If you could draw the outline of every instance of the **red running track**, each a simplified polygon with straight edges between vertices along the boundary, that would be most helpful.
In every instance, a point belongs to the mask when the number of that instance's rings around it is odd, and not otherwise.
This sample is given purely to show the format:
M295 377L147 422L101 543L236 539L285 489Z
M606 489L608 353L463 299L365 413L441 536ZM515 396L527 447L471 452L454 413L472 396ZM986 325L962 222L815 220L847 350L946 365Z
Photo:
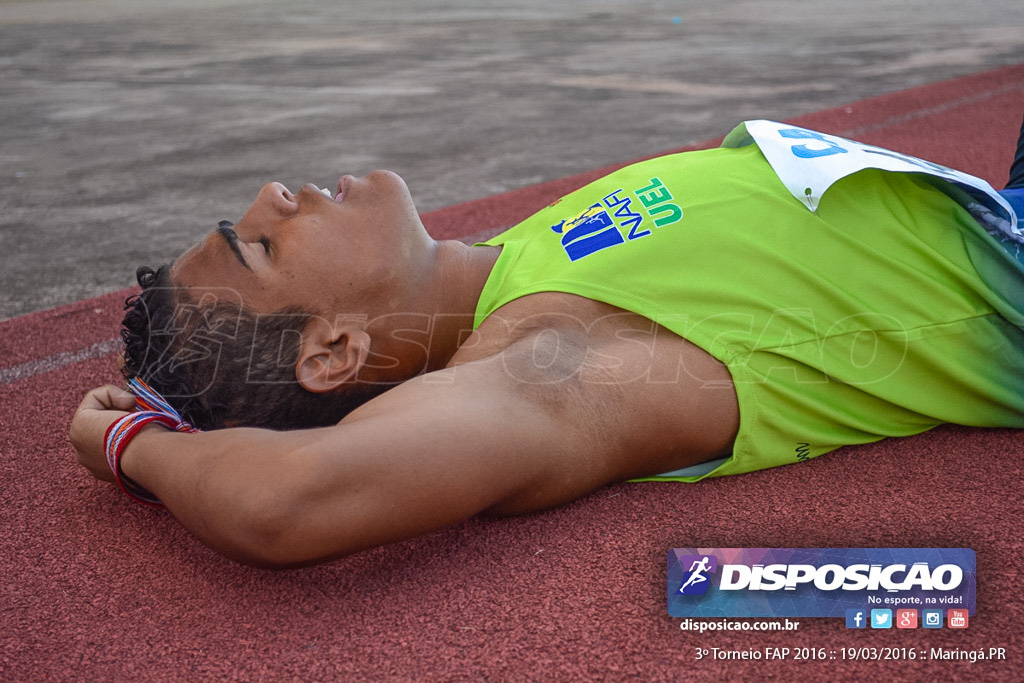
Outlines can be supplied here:
M0 680L393 679L511 680L793 678L821 680L883 675L904 679L1010 680L1024 661L1024 609L1019 595L1024 573L1023 432L946 427L912 438L848 448L801 465L696 484L628 484L609 487L556 511L508 520L475 519L425 537L364 553L323 567L278 573L242 567L219 557L195 541L169 515L137 506L113 488L95 482L76 466L65 432L74 408L87 388L116 379L112 354L124 291L0 323L0 523ZM978 609L966 631L847 631L841 619L803 619L796 633L727 632L701 636L681 630L665 609L666 550L689 547L931 546L975 548L978 562ZM795 119L796 123L908 152L976 174L1002 187L1024 106L1024 69L1021 65L879 97ZM886 647L1007 648L1005 662L694 661L695 647L735 650L772 647ZM435 235L449 237L494 233L606 169L432 212L423 218Z

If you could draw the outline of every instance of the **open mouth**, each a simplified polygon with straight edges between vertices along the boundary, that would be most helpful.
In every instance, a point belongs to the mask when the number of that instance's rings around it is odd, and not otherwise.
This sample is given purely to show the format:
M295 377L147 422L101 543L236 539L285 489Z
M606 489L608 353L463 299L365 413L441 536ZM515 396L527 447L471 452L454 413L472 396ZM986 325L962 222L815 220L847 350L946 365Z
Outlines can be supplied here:
M335 192L331 192L327 187L322 187L313 183L307 183L305 187L314 189L333 201L340 203L343 201L347 193L350 183L353 180L352 176L346 175L340 178L337 183Z
M340 202L343 197L343 193L340 188L336 194L332 193L329 189L316 186L317 190L326 196L334 201Z

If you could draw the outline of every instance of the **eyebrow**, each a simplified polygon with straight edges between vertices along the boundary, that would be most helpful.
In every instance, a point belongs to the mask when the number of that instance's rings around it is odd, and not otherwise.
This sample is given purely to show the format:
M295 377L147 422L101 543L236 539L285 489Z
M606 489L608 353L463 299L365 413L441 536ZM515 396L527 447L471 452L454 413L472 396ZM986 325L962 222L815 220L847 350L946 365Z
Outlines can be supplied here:
M233 224L228 221L221 221L218 226L217 233L223 237L238 260L245 268L251 271L252 269L246 261L241 251L239 244L238 236L232 228Z

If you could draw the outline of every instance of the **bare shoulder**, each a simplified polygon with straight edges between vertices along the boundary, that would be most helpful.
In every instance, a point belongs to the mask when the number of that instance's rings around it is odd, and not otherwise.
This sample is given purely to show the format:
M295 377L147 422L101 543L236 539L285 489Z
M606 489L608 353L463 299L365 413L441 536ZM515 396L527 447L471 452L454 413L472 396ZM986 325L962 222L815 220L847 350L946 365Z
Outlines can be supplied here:
M435 500L452 499L467 515L487 511L499 514L545 509L578 497L612 480L612 471L598 467L592 456L591 432L585 427L593 421L581 413L582 404L571 398L566 386L545 390L535 381L539 375L525 376L519 348L510 348L509 352L468 360L406 382L356 410L339 425L338 436L365 445L360 449L377 463L389 463L386 469L393 484L405 479L396 472L419 472L418 476L408 481L406 490L428 485Z
M501 494L483 508L496 513L516 513L558 505L614 481L672 470L712 458L730 450L738 423L735 395L727 370L705 352L646 319L609 306L570 295L544 294L522 298L496 312L469 338L446 369L412 380L356 411L346 423L387 419L400 431L413 424L420 430L420 456L460 462L459 466L477 472L482 481L494 481Z

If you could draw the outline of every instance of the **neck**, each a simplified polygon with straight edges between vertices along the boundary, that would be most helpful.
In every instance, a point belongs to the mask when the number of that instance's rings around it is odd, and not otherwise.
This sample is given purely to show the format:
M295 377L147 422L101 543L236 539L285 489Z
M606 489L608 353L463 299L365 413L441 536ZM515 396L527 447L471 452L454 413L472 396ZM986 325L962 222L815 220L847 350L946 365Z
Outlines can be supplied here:
M405 291L390 299L402 302L400 311L391 305L392 312L378 319L379 326L371 324L369 331L374 341L374 354L384 362L378 368L379 376L374 380L387 382L404 381L422 373L438 370L446 366L471 331L476 307L484 286L500 252L500 247L471 247L456 241L444 241L431 243L425 253L427 257L419 262L419 274L408 277L404 283Z
M447 364L471 331L477 305L483 289L500 253L500 247L472 247L456 241L445 241L437 243L437 258L431 290L433 299L429 309L433 317L428 364L428 371L440 369Z

